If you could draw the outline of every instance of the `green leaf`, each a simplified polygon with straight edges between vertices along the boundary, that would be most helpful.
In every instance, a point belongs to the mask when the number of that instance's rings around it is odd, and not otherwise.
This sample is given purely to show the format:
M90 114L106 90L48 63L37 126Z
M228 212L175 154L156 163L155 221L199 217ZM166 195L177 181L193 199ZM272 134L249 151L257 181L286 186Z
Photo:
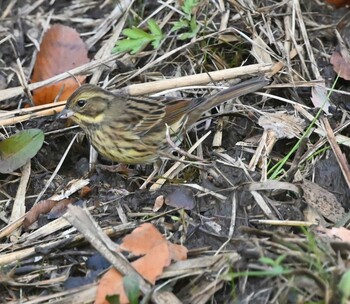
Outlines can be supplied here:
M186 19L182 19L174 23L172 30L173 31L174 31L185 28L189 27L189 24L187 20Z
M154 19L151 19L147 22L148 26L148 27L151 32L154 36L158 36L162 37L163 36L162 31L159 26L155 21Z
M163 37L155 37L151 44L152 44L152 45L154 49L158 48L161 42Z
M144 48L149 42L149 40L147 39L131 40L133 39L124 39L126 40L122 40L118 41L115 48L114 47L112 51L116 52L131 51L131 54L134 54L138 52Z
M131 39L137 39L135 40L142 39L146 39L150 40L152 39L152 35L149 34L142 30L138 28L133 28L131 29L124 29L122 32L124 35Z
M263 256L259 258L259 262L263 263L263 264L272 266L276 265L276 262L272 259L268 257L264 256Z
M155 49L159 47L161 39L160 41L160 39L156 39L152 41L151 44L153 47Z
M193 9L198 5L200 0L185 0L184 5L182 7L183 12L188 15L186 16L189 17L192 13Z
M118 295L106 295L106 299L108 303L113 304L120 304L120 296Z
M9 173L21 167L28 162L31 158L35 156L42 146L44 139L44 133L39 129L29 129L20 132L0 142L0 173Z
M281 275L281 274L285 273L285 269L281 266L279 265L277 265L271 268L272 269L266 270L266 272L267 274L273 276Z
M338 285L338 287L342 294L343 299L349 300L350 294L350 269L343 274L341 279Z
M137 53L147 46L148 43L151 43L154 48L159 47L160 43L163 38L163 35L161 30L157 23L151 18L148 22L148 27L152 34L150 34L138 28L126 29L123 30L123 34L128 37L117 42L115 47L112 49L112 53L118 52L129 51L133 54Z
M278 265L282 264L282 263L287 257L287 255L285 254L278 256L276 260L276 264Z
M123 285L127 295L128 299L131 304L138 304L138 300L141 294L139 287L139 283L138 278L133 275L126 275L123 279Z
M195 37L196 33L190 32L185 32L187 33L183 33L177 37L179 38L177 39L182 40L190 39L194 37Z
M192 17L190 23L190 27L192 31L192 32L196 34L199 30L199 26L196 21L195 17Z

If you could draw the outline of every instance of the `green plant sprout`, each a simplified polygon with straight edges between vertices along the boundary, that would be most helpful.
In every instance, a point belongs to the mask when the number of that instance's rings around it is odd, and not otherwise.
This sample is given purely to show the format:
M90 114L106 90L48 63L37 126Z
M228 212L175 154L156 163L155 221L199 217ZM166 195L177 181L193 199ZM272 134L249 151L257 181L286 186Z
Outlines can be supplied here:
M124 39L117 42L115 47L112 49L112 53L119 52L130 51L131 54L135 54L139 52L146 47L150 42L154 49L159 47L160 43L164 36L161 29L156 22L152 19L147 21L148 28L150 33L136 27L124 29L122 33L128 38Z
M235 272L231 272L226 275L225 274L225 279L228 280L232 280L237 278L246 276L251 277L257 277L276 276L288 274L292 273L292 270L288 268L283 267L283 262L287 256L285 255L280 255L282 256L278 256L276 260L274 260L266 256L259 258L259 261L267 266L271 267L266 270L249 271Z
M195 16L193 15L193 11L195 7L199 4L200 0L186 0L181 8L184 14L184 15L179 21L175 22L172 31L176 31L182 29L187 29L187 32L181 33L178 37L179 40L184 40L192 38L196 36L200 28L201 27L197 24Z
M282 173L283 169L283 167L285 164L289 159L294 152L299 148L300 144L304 138L308 137L311 133L311 131L317 120L321 114L323 110L323 108L325 104L331 95L336 84L338 80L339 76L337 76L337 77L325 99L321 106L316 115L310 124L307 129L297 142L292 148L286 156L271 168L268 172L268 174L271 174L269 178L270 179L275 179Z
M112 53L121 52L126 52L130 51L131 54L135 54L139 52L145 48L148 44L152 45L155 50L160 44L164 36L161 29L154 19L150 19L147 23L147 28L149 32L136 27L128 28L124 29L122 32L127 38L117 41L115 46L112 50ZM178 40L184 40L192 38L196 36L200 28L193 13L194 8L200 3L200 0L185 0L183 5L181 8L184 14L179 21L175 22L171 31L186 30L186 31L178 36Z
M350 299L350 270L347 270L342 276L340 281L338 285L338 288L341 293L341 304L347 304Z
M126 275L123 279L123 285L127 295L130 304L138 304L139 302L138 300L141 295L141 292L139 287L140 285L138 278L133 275Z

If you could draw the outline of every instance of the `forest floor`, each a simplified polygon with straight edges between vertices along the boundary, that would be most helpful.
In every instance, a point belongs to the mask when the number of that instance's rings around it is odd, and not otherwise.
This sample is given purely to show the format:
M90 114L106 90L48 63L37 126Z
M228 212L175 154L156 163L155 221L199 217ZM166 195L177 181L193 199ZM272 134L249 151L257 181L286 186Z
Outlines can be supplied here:
M1 303L91 303L103 303L102 277L113 263L110 239L120 245L125 236L151 222L168 241L169 251L186 247L187 259L182 257L158 266L163 257L159 248L143 266L147 272L157 267L154 286L147 277L128 285L137 299L130 303L149 300L161 303L349 303L350 269L350 169L348 164L350 157L350 10L345 7L336 8L322 0L300 1L241 0L237 1L80 1L0 0L0 110L1 140L30 127L40 129L45 133L45 141L38 153L20 169L0 175L0 227ZM198 157L179 161L183 152L176 153L144 189L140 188L153 170L153 165L119 166L117 172L110 169L111 162L99 156L94 166L90 165L91 157L89 141L79 127L55 118L65 102L33 106L31 92L45 83L34 84L32 74L40 43L46 30L57 23L73 28L79 33L87 48L89 60L81 67L50 78L48 83L74 75L86 75L86 81L113 91L137 95L156 94L196 98L210 95L236 82L255 77L267 77L271 83L258 92L241 97L212 110L182 140L181 149ZM139 242L141 246L154 247L148 232ZM125 256L130 263L139 255L137 251ZM117 50L116 41L124 41ZM52 64L46 61L41 70ZM125 45L132 50L120 51ZM71 205L85 207L75 210ZM105 290L114 290L111 284Z

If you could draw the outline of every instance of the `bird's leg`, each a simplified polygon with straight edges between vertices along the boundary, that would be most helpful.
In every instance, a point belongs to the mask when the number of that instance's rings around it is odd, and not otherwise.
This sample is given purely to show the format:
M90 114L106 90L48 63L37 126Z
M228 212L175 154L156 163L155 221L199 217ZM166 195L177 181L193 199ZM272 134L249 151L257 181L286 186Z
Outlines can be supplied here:
M172 150L177 152L181 155L198 161L204 161L202 158L198 157L197 156L187 152L187 151L182 150L172 139L170 133L170 129L168 125L166 125L166 139ZM161 151L160 151L157 153L161 156L170 158L174 159L174 156L170 157L168 153ZM177 161L180 160L175 158L176 162Z
M91 172L93 171L95 167L97 162L98 154L97 152L91 144L88 146L90 147L89 162L89 171Z
M113 165L109 165L97 164L97 160L98 154L97 152L91 144L90 146L90 155L89 166L90 174L96 168L97 168L108 171L113 173L117 173L125 176L128 177L135 175L135 170L129 168L128 165L120 163L118 164Z

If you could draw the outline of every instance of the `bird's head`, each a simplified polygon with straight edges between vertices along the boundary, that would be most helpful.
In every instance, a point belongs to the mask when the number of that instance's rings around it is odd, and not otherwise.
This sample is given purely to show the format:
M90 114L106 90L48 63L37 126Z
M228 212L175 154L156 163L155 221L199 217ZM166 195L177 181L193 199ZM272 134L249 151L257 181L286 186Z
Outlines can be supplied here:
M63 110L57 117L63 119L69 117L80 125L84 125L95 124L99 123L103 120L105 115L109 108L114 96L113 94L97 86L89 84L85 84L80 87L69 97L67 101L66 106Z

